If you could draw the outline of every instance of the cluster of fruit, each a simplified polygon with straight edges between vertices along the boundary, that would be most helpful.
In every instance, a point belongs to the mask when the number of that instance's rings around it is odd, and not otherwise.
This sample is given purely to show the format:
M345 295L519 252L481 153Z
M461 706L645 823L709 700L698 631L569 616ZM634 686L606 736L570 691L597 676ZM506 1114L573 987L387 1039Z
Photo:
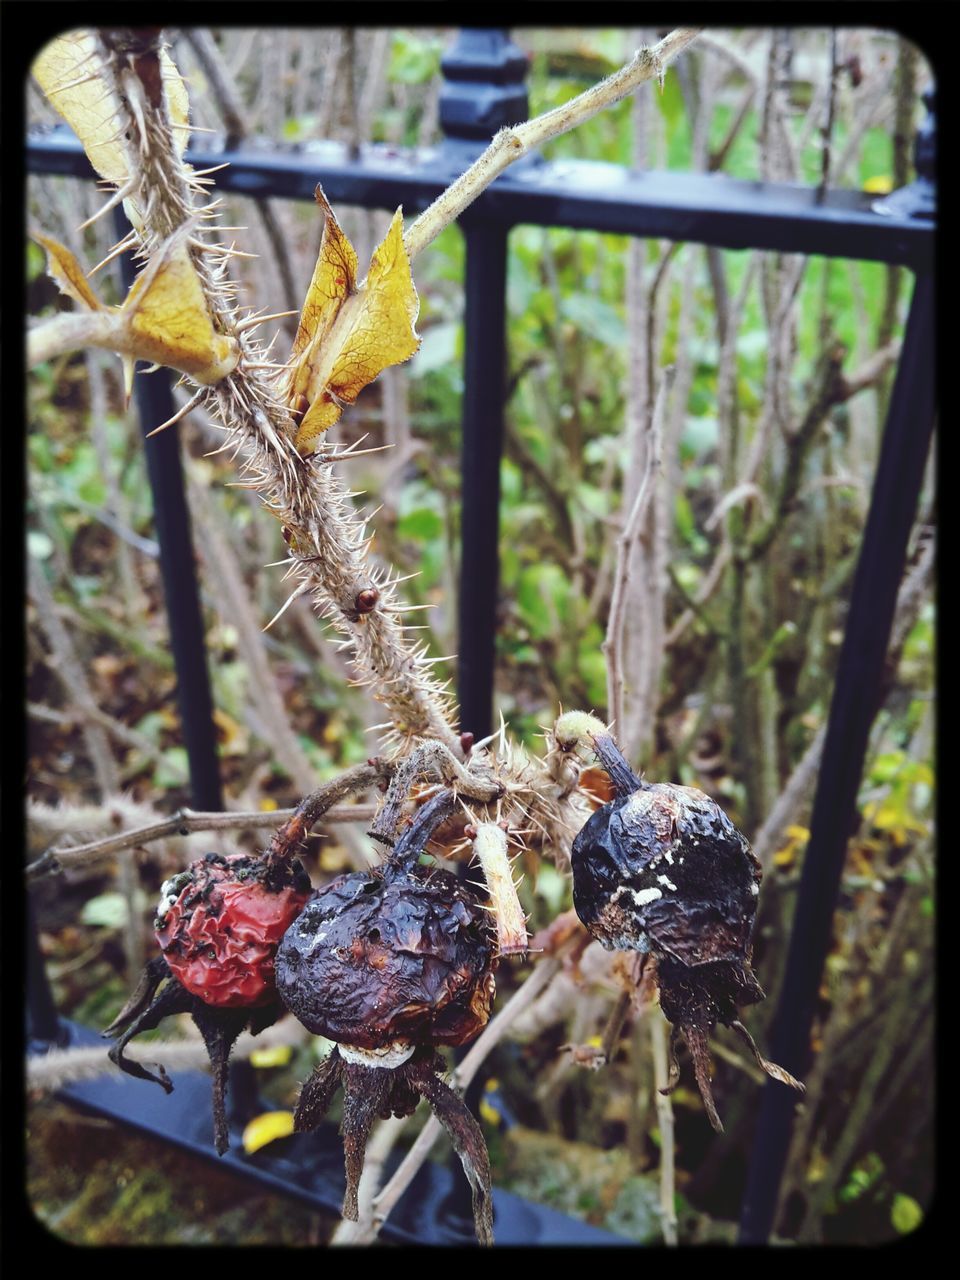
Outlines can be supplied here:
M440 1079L446 1065L436 1049L472 1040L487 1022L495 994L494 974L500 957L494 920L484 897L450 872L420 862L432 834L456 805L454 793L443 789L419 809L380 867L342 875L314 892L288 841L276 841L262 857L208 855L163 885L155 926L162 954L148 964L141 983L107 1033L118 1037L109 1055L122 1070L173 1088L161 1066L155 1072L123 1055L128 1041L172 1013L189 1012L204 1037L212 1064L215 1142L221 1154L229 1145L224 1100L228 1055L241 1030L261 1031L288 1009L310 1031L336 1043L304 1087L295 1114L296 1131L312 1130L321 1122L338 1087L344 1090L343 1133L347 1176L344 1215L356 1220L358 1181L373 1120L411 1114L421 1097L428 1101L452 1139L473 1189L476 1232L480 1242L492 1242L489 1163L480 1128L457 1094ZM764 998L749 963L761 870L746 841L712 799L689 787L646 783L635 775L608 733L592 732L589 745L610 777L615 798L592 814L573 844L574 907L584 925L606 948L646 952L655 962L662 1009L687 1044L711 1123L720 1128L710 1089L709 1031L719 1021L743 1034L763 1068L782 1082L801 1087L781 1069L763 1060L737 1016L738 1007Z

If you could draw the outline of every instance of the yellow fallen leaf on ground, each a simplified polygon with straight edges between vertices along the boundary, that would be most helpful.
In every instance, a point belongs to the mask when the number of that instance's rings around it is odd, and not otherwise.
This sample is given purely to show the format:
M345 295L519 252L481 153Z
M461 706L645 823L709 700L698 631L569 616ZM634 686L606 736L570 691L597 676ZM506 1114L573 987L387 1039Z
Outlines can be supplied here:
M321 434L338 420L345 406L353 403L359 394L385 368L403 362L417 351L421 341L414 328L420 307L403 239L402 209L397 210L387 234L373 254L368 275L361 285L357 286L357 257L319 186L315 193L326 219L317 263L303 307L292 353L292 368L285 386L286 401L295 411L307 406L296 437L296 446L303 456L313 451Z
M288 1045L278 1045L270 1047L259 1048L252 1051L249 1060L254 1067L261 1068L281 1067L288 1064L292 1056L292 1048Z
M269 1143L294 1132L294 1116L292 1111L273 1111L260 1114L252 1119L243 1130L242 1141L245 1152L251 1154Z

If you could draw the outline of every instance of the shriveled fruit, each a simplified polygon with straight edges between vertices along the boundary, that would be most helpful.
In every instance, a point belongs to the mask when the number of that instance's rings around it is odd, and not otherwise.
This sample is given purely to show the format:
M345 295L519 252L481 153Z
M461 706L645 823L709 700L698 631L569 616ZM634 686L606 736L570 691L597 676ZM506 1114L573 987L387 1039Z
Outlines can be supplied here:
M723 1130L712 1098L708 1036L717 1021L729 1026L745 1039L761 1067L771 1076L801 1091L804 1087L781 1068L763 1059L738 1016L738 1008L765 998L751 966L753 932L762 870L747 842L718 805L700 790L679 785L647 783L636 777L609 734L594 735L595 750L615 787L616 798L591 815L571 847L575 908L582 922L606 949L648 952L655 958L662 1011L688 1045L706 1110L715 1130Z
M280 939L304 907L311 889L305 874L273 889L265 880L261 860L247 856L210 854L164 885L156 921L156 935L169 969L185 989L211 1005L221 1007L252 1007L275 999L274 959Z
M496 947L487 923L488 912L473 892L448 872L420 865L418 859L434 829L454 806L451 792L442 792L424 805L381 869L344 875L317 892L283 939L277 955L277 991L285 1004L309 1030L338 1042L302 1090L295 1117L297 1131L312 1130L321 1122L339 1085L344 1088L343 1133L347 1180L343 1216L356 1221L358 1187L368 1135L375 1118L410 1115L421 1097L426 1098L451 1137L472 1187L477 1237L484 1243L493 1242L489 1162L480 1127L460 1099L439 1077L445 1066L435 1046L463 1044L477 1034L487 1021L495 991Z
M118 1037L109 1052L110 1059L127 1074L159 1083L167 1093L174 1087L160 1063L154 1071L124 1056L124 1049L133 1037L157 1027L166 1016L188 1012L204 1038L213 1074L213 1111L215 1146L220 1155L229 1148L225 1098L229 1054L243 1029L256 1033L273 1024L283 1011L274 983L274 963L278 942L308 900L311 884L298 860L278 864L256 857L210 853L163 885L155 925L162 955L149 961L134 993L104 1035Z

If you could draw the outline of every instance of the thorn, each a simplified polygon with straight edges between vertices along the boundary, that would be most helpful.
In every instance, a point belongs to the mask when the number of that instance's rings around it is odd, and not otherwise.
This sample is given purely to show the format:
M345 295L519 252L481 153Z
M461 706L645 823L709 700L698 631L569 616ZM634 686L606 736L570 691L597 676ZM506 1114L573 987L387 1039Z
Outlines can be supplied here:
M131 232L122 240L95 266L87 273L87 278L90 279L103 267L108 264L117 257L128 250L135 248L138 243L138 238L135 232Z
M275 623L296 599L310 589L310 583L304 582L291 594L281 608L267 624L261 629L264 633Z
M82 223L76 230L82 231L120 203L137 189L139 183L134 179L128 179L128 181L116 190L114 194L101 208Z
M201 178L229 167L229 162L225 162L202 170L194 170L192 177L197 178ZM232 228L221 228L224 229L234 229Z
M299 314L296 310L286 310L288 311L261 316L255 314L244 320L235 326L236 332L242 332L248 329L257 327L269 321Z

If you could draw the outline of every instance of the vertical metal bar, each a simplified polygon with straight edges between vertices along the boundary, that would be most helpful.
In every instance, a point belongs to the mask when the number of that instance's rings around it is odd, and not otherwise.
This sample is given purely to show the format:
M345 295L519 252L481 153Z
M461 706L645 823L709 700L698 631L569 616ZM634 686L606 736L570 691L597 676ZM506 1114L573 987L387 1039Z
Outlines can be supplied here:
M178 426L144 442L146 463L153 499L165 600L177 679L178 705L189 765L192 801L196 808L215 810L223 808L211 690L206 660L205 641L194 552L179 449ZM144 436L175 413L169 371L137 376L134 385L140 423ZM130 287L136 274L129 254L121 258L125 286ZM117 227L120 236L129 234L129 225L118 210Z
M25 939L27 948L27 1035L30 1040L58 1043L63 1040L62 1028L40 948L35 909L31 894L26 892L26 920Z
M871 725L876 715L884 662L910 533L920 493L936 408L934 370L934 288L931 276L917 278L882 445L840 656L811 822L810 842L804 864L780 997L770 1036L770 1057L801 1078L810 1060L810 1034L824 962L831 942L833 920ZM768 1080L763 1094L741 1218L740 1243L765 1244L773 1227L779 1190L790 1141L796 1095L783 1085Z
M465 352L461 463L462 491L458 695L461 711L461 729L482 738L492 731L494 662L499 560L500 466L504 429L507 227L478 219L463 219L466 244L465 313Z

